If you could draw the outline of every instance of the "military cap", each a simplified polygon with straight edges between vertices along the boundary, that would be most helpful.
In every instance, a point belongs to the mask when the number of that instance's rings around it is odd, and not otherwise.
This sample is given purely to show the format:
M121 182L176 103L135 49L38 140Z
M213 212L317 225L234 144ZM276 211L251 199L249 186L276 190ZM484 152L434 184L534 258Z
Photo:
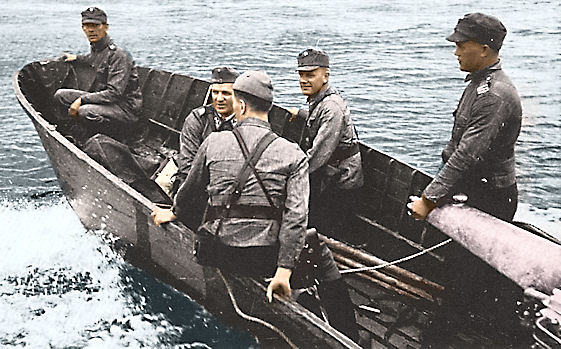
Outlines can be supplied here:
M327 54L322 50L310 49L306 49L298 55L297 59L298 63L297 71L312 71L320 67L329 68L329 58Z
M90 7L85 10L81 12L82 20L82 24L90 23L101 24L106 24L107 22L107 17L106 13L102 10L96 7Z
M234 83L239 74L235 69L228 67L217 67L212 70L211 84L212 83L216 83L220 84L225 83Z
M487 45L497 51L499 51L502 46L503 41L506 35L507 31L504 25L496 17L480 13L470 13L459 19L453 33L449 35L446 39L452 42L460 42L472 40L477 42L483 45Z
M236 91L244 92L269 102L273 102L273 88L271 80L265 71L259 70L249 70L238 76L232 88Z

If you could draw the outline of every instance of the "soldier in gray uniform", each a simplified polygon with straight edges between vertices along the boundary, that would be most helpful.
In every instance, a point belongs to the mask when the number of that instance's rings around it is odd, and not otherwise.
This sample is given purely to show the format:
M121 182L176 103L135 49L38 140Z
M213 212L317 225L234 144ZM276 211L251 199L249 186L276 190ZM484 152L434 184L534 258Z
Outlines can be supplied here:
M227 130L232 130L235 124L235 120L232 106L233 84L239 73L231 67L217 67L212 70L211 85L211 91L212 103L195 109L189 113L184 122L180 138L180 151L177 158L178 170L173 183L173 193L176 193L178 188L187 176L194 158L201 144L208 136L211 132Z
M129 53L115 45L107 34L108 27L106 12L96 7L90 7L81 13L82 19L82 28L90 43L91 49L90 53L86 55L66 55L66 60L75 64L89 64L95 71L95 78L90 88L86 91L71 89L58 89L53 97L68 109L68 114L63 119L69 127L79 125L82 141L96 133L103 133L119 140L124 140L132 129L138 118L137 114L141 107L142 101L138 74L133 60Z
M310 203L310 218L311 224L320 226L322 231L337 229L337 223L342 221L339 217L347 215L349 208L352 204L353 190L362 186L363 182L362 166L357 134L353 125L347 103L342 97L329 83L330 67L328 55L324 51L313 49L307 49L299 54L297 58L300 87L303 95L307 96L309 110L291 110L295 116L305 118L307 135L305 147L309 158L311 190ZM323 212L319 213L318 203L327 204L321 208ZM333 222L326 222L325 217L331 217Z
M227 131L211 133L200 146L186 180L180 188L171 210L155 209L153 216L156 225L178 218L182 221L189 213L202 188L208 193L208 204L204 222L199 229L201 236L197 255L201 263L218 266L223 270L245 275L273 277L268 286L267 295L271 302L273 293L289 297L291 293L291 278L304 246L307 224L307 213L309 189L308 159L298 145L274 134L268 121L268 113L272 106L273 92L271 81L264 71L248 71L237 78L233 86L234 92L233 108L239 125L231 132ZM328 248L324 245L319 248L321 255L318 265L319 293L332 325L357 341L358 335L354 313L347 289Z
M520 99L516 89L501 67L499 52L506 34L506 28L497 18L481 13L470 13L460 19L451 35L446 39L456 44L455 52L461 70L469 73L465 80L468 84L454 113L454 124L451 138L442 153L443 165L431 183L425 188L422 197L412 203L412 214L419 219L424 219L436 206L449 202L452 195L464 192L468 197L467 204L507 221L512 221L517 207L517 190L515 174L514 147L521 128L522 110ZM505 295L506 290L512 289L512 283L456 245L452 245L443 250L447 257L446 263L449 277L446 286L445 302L450 313L468 312L475 307L485 309L508 329L512 324L509 320L515 319L514 304L505 303L507 299L511 301L523 295ZM487 280L482 276L492 274ZM467 257L471 263L466 266Z

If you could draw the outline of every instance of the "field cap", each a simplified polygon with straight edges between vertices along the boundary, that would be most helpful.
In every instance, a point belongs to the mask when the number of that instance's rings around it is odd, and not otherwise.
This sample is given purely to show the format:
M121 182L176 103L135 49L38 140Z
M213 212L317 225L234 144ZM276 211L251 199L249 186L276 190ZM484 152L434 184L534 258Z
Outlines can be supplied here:
M82 20L82 24L90 23L99 24L106 24L107 22L107 17L106 13L102 10L96 7L90 7L85 10L81 12Z
M310 49L306 49L298 55L297 59L298 63L297 71L312 71L320 67L329 68L329 58L327 54L322 50Z
M212 74L211 81L212 84L233 83L234 83L239 74L236 70L230 67L226 67L225 66L221 67L217 67L212 70Z
M273 102L273 88L271 80L265 71L259 70L249 70L238 76L232 88L236 91L244 92L269 102Z
M480 13L470 13L459 19L453 33L449 35L446 39L452 42L460 42L472 40L477 42L483 45L487 45L497 51L499 51L502 46L503 41L506 35L507 31L504 25L496 17Z

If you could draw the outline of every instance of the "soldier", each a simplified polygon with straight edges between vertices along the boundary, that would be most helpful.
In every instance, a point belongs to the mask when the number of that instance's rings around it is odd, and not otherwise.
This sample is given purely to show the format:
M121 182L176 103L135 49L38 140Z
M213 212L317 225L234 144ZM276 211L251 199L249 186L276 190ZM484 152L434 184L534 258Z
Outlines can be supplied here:
M423 191L422 197L412 203L411 210L416 218L423 219L436 207L450 201L450 197L457 193L465 193L468 197L467 204L507 221L512 221L517 207L517 190L515 171L514 147L521 128L522 110L520 99L514 86L501 67L499 52L506 34L506 28L497 18L481 13L467 14L458 21L453 33L447 37L448 41L454 42L460 70L469 73L465 80L468 84L454 113L454 124L451 138L441 154L444 164L433 180ZM443 251L447 257L446 264L447 276L444 313L466 314L472 309L478 307L485 310L507 329L516 329L511 320L516 320L514 305L506 302L522 295L505 295L503 290L513 289L511 282L455 244ZM440 334L446 333L439 319L433 329ZM466 260L471 262L466 267Z
M199 229L199 234L206 232L207 239L201 237L197 253L199 262L217 266L224 270L252 276L274 276L267 289L267 298L272 301L273 292L285 297L291 294L290 280L304 245L307 222L307 210L309 190L308 175L308 159L298 145L275 135L268 121L268 113L272 106L273 90L269 77L262 71L248 71L237 78L233 86L234 93L233 106L238 125L232 132L216 132L209 135L203 142L193 162L187 178L176 195L173 208L169 210L156 208L152 215L156 225L178 218L183 221L191 213L189 208L195 204L201 190L205 188L209 197L204 222ZM319 264L319 293L332 325L357 341L358 335L354 313L347 289L328 248L324 245L319 247L321 258Z
M232 130L235 123L232 105L233 84L239 73L235 70L229 67L217 67L212 70L211 87L211 91L212 103L193 110L185 119L180 137L180 152L178 156L178 170L173 185L173 193L176 193L178 188L185 179L189 171L193 160L201 144L208 136L211 132L227 130Z
M75 130L73 126L80 125L81 141L96 133L103 133L119 140L124 140L138 119L136 113L140 110L142 101L138 75L134 62L129 53L115 45L107 34L108 26L106 12L96 7L90 7L81 13L82 19L82 29L90 43L91 49L90 53L86 55L80 55L66 54L66 61L89 65L95 70L95 78L90 88L86 91L71 89L58 89L54 95L55 99L67 108L70 119L66 118L67 124Z
M361 159L358 143L358 137L350 117L350 113L347 103L342 97L329 83L330 70L329 57L324 51L313 49L307 49L297 56L299 79L302 94L306 96L309 106L309 110L290 110L295 116L306 118L306 128L307 132L306 143L307 154L309 158L310 186L310 223L321 226L321 231L333 230L337 223L342 221L339 217L346 216L352 203L353 191L363 185L363 177ZM328 207L323 207L320 220L319 203L324 203ZM333 218L331 222L326 222L327 217Z

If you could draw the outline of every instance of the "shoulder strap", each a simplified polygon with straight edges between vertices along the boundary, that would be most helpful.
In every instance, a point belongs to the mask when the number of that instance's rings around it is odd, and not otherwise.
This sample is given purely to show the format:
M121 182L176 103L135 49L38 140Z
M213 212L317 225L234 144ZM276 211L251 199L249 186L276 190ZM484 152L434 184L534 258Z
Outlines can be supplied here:
M228 203L230 204L234 202L239 198L251 171L253 172L271 207L277 208L267 191L260 176L256 170L255 166L264 151L278 136L270 131L260 139L252 153L249 153L247 146L237 128L234 128L233 132L245 158L245 162L235 182L236 186L235 190L230 196Z

